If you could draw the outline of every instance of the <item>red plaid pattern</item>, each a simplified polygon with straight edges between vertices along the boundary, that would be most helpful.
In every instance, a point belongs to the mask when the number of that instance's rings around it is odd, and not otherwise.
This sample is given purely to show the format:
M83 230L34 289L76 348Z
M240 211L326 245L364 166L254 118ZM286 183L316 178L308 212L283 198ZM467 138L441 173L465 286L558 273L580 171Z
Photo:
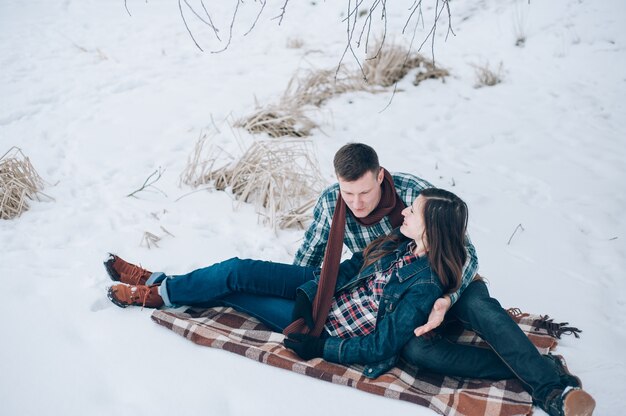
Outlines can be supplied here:
M324 329L332 336L348 338L368 335L375 330L378 308L385 286L394 272L418 258L411 252L415 246L412 242L408 247L407 253L389 268L385 271L375 273L372 277L355 286L335 295Z
M508 416L532 414L532 399L517 380L491 381L450 377L424 372L402 362L389 372L375 379L369 379L363 376L361 366L345 366L318 359L304 361L282 345L284 335L270 331L256 320L230 308L214 308L203 310L188 310L176 313L164 310L155 310L151 316L154 321L200 345L227 350L260 362L323 380L394 399L408 401L431 409L442 415L467 416ZM535 324L541 317L518 313L513 318L542 354L556 346L556 339L548 335L545 329L535 330ZM462 342L481 345L481 341L475 334L465 331L459 335L458 342Z

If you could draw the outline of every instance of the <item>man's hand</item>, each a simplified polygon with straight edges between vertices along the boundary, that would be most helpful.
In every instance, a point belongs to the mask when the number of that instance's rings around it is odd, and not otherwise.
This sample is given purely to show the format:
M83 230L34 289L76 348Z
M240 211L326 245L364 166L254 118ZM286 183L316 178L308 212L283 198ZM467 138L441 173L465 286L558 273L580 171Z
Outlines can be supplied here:
M427 323L415 329L414 332L415 336L419 337L436 328L443 322L446 313L448 309L451 305L451 299L447 296L445 296L436 300L430 313Z

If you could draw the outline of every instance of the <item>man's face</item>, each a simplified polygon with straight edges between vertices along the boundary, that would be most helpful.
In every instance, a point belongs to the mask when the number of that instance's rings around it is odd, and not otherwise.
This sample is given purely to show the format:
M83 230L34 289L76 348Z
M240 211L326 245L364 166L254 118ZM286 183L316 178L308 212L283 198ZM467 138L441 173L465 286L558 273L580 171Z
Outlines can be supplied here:
M382 191L381 184L384 177L384 172L381 168L379 173L375 174L370 171L366 172L363 176L354 181L347 181L338 176L338 181L342 198L355 217L360 218L367 217L376 207L380 200Z

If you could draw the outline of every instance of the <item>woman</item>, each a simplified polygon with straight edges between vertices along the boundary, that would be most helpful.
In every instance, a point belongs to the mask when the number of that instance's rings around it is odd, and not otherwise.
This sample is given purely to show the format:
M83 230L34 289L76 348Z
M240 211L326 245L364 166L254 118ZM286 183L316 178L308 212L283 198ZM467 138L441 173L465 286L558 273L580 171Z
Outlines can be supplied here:
M367 249L341 264L330 309L321 338L296 333L289 335L284 344L306 359L320 357L333 362L366 364L364 375L374 378L385 372L395 364L399 353L413 335L413 329L425 323L434 301L446 293L456 290L460 284L462 268L466 259L464 241L467 223L467 205L455 195L442 189L425 189L413 204L402 211L404 223L389 235L374 241ZM293 319L302 318L312 328L311 308L318 286L317 269L262 261L232 259L179 276L167 276L162 273L152 273L112 256L105 264L112 278L124 282L109 288L108 296L118 306L138 305L152 307L183 305L200 306L227 304L229 297L240 293L285 298L292 306L284 310L282 319L267 320L260 312L255 316L275 330L284 330Z

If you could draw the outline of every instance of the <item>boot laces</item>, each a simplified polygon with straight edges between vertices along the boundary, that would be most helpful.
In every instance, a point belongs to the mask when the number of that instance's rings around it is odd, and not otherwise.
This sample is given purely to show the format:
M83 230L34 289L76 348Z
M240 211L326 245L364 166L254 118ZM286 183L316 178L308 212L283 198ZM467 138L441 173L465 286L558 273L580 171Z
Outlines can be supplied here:
M142 277L145 271L145 269L144 269L140 266L129 264L130 268L130 270L128 274L128 278L132 285L139 285Z
M131 295L130 300L132 304L138 303L137 304L141 303L142 311L146 304L151 291L152 286L132 285L130 288Z

